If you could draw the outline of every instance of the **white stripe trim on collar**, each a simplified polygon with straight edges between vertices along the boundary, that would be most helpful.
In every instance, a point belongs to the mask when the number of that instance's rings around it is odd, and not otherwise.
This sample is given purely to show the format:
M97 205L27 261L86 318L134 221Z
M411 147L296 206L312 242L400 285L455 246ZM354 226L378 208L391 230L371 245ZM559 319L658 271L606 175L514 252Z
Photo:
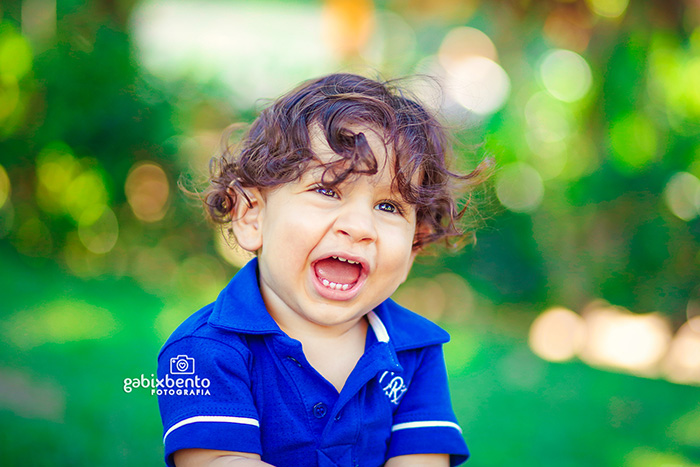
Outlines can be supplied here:
M448 427L458 430L461 435L462 431L461 427L455 423L447 421L418 421L414 422L409 422L393 425L391 430L392 432L405 429L416 428Z
M168 429L163 438L163 444L169 434L178 428L192 423L205 422L218 422L239 424L248 425L259 427L259 422L253 418L249 418L228 416L195 416L183 420L175 424L169 429Z
M389 342L389 336L386 328L383 323L373 310L367 314L369 323L373 330L378 341L386 343Z

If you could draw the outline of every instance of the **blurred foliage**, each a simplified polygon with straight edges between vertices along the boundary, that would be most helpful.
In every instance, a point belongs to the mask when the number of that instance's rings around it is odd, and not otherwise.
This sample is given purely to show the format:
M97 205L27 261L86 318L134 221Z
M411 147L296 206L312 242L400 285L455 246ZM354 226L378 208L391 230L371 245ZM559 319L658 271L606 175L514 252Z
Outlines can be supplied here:
M510 86L504 104L482 115L447 112L456 134L460 162L467 167L481 157L467 147L495 156L498 168L488 188L475 197L482 219L477 245L458 254L420 260L411 277L430 290L464 290L465 309L446 304L444 313L435 315L455 336L447 351L456 408L477 465L627 466L700 465L698 388L593 369L580 362L552 364L533 355L527 345L528 326L541 310L557 304L578 310L597 298L638 313L661 312L676 330L687 320L690 302L698 299L700 224L700 5L693 1L555 0L531 2L459 0L307 1L257 1L271 22L284 23L284 12L310 11L325 21L329 63L307 66L301 50L286 54L283 39L263 26L239 48L253 51L271 37L280 56L258 55L234 66L253 82L267 76L277 91L252 98L271 98L304 77L338 69L398 76L431 69L450 32L463 25L478 29L491 39ZM3 290L0 373L0 458L9 465L135 465L160 463L161 433L155 398L146 390L124 393L122 379L152 374L159 345L186 316L213 299L237 268L215 230L207 226L198 204L178 191L177 180L202 181L223 129L232 122L251 121L261 103L239 98L251 93L194 66L172 77L147 67L133 17L149 5L132 1L26 1L0 4L0 278ZM467 286L446 287L454 271ZM403 296L418 300L407 287Z

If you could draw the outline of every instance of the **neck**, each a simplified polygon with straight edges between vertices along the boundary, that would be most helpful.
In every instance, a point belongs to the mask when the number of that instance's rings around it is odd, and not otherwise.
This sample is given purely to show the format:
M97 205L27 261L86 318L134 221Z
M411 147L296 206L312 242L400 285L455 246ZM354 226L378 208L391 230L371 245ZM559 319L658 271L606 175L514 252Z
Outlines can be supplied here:
M347 339L356 339L359 334L365 338L368 326L368 321L366 316L362 316L353 321L332 326L326 326L300 319L285 319L271 312L273 318L279 326L281 330L289 336L299 341L303 344L307 342L342 342Z

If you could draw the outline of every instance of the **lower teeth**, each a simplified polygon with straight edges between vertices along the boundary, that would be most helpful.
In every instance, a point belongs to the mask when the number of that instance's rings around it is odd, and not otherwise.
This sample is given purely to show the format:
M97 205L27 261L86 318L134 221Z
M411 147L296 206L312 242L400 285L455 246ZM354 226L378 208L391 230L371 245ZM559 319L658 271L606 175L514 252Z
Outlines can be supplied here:
M328 281L327 279L323 279L322 282L325 287L336 290L347 290L350 286L350 284L340 284Z

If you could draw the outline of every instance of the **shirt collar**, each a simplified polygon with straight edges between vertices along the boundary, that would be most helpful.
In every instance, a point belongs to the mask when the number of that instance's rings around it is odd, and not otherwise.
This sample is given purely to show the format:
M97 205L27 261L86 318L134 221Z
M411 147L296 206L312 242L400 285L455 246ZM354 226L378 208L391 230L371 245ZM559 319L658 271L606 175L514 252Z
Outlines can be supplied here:
M253 257L234 277L218 296L208 323L215 327L246 334L284 334L267 311L260 292L258 277L258 259ZM378 342L390 343L398 351L445 343L449 340L449 335L434 323L400 306L391 299L387 299L368 314L368 320Z
M247 334L267 334L271 333L284 334L268 312L261 296L258 279L258 258L253 258L238 272L218 296L208 322L215 327Z
M425 318L399 305L390 298L383 302L372 312L389 337L389 340L397 351L421 348L427 346L446 343L450 339L449 334L437 325ZM380 335L377 330L379 326L374 326L371 313L368 317L377 336L377 340L381 342Z

